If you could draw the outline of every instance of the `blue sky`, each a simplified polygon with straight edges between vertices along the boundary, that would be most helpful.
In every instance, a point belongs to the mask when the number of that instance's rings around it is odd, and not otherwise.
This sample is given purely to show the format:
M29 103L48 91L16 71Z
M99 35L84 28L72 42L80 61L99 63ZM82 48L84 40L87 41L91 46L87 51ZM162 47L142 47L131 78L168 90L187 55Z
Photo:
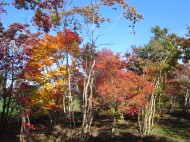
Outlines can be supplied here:
M102 25L100 29L95 30L96 35L103 35L98 40L97 44L111 44L98 47L100 49L106 47L111 49L116 52L125 52L126 50L130 50L131 45L142 45L148 43L152 35L150 32L151 27L158 25L162 28L168 28L172 32L176 33L181 36L187 33L186 25L190 25L190 0L126 0L129 4L135 6L138 12L143 14L144 18L141 22L137 23L135 29L136 33L135 35L131 34L131 29L127 26L131 23L124 19L120 11L111 11L106 8L102 9L103 14L107 16L112 20L110 24L107 23ZM5 26L7 26L14 22L30 23L32 15L32 11L17 10L14 8L9 6L7 10L8 10L8 15L4 16L2 20ZM81 0L76 3L85 3L85 0ZM33 31L37 30L36 28L32 28Z
M135 6L138 12L143 14L144 18L140 23L137 23L135 30L136 31L136 35L130 34L130 30L127 26L129 22L125 22L124 19L116 20L115 21L115 25L113 29L109 32L105 38L112 39L114 44L110 46L109 47L115 51L123 52L127 50L129 50L131 45L142 45L148 43L149 40L152 35L150 31L151 27L153 27L157 25L163 28L167 27L166 28L170 29L169 32L173 32L181 36L187 33L186 26L186 25L190 25L190 0L136 0L128 0L127 2L130 4ZM113 26L114 24L114 20L112 24ZM117 17L114 18L117 19Z

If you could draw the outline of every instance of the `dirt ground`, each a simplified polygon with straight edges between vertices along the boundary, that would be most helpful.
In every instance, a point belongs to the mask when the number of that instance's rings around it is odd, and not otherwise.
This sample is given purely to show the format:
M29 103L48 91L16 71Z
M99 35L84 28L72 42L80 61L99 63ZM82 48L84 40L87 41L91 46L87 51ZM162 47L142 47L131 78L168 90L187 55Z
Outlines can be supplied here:
M137 127L136 118L131 118L126 120L122 122L118 122L117 125L115 134L111 136L111 121L107 118L103 116L95 120L92 127L92 131L88 139L89 142L190 142L190 115L185 116L185 117L178 114L165 114L162 120L160 120L159 125L157 124L153 130L152 135L148 136L141 136L138 131ZM37 129L32 131L31 132L30 142L62 142L77 141L76 139L80 131L80 122L77 123L76 129L72 131L67 125L54 125L51 133L48 130L48 122L46 117L42 117L37 119L32 120L35 124ZM19 128L20 126L19 122L13 122L8 125L7 132L5 135L0 134L0 142L19 142ZM65 122L60 122L60 124L65 124ZM72 140L67 138L72 136Z

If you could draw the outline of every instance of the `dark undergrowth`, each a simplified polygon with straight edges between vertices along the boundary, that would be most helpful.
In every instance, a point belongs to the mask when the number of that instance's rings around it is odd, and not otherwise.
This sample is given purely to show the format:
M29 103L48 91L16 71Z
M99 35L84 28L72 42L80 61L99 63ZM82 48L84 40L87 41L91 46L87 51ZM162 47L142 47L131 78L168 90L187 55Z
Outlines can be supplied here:
M178 112L168 114L164 114L162 119L160 121L153 129L152 135L148 136L141 136L138 131L136 119L132 117L123 122L118 122L115 134L112 136L110 132L111 128L111 122L107 116L99 116L94 122L92 128L92 132L87 140L90 142L190 142L190 114L185 114ZM76 119L76 129L71 132L71 130L69 127L69 122L67 123L64 118L60 120L59 124L53 126L51 131L49 131L49 122L47 116L41 116L32 118L31 122L35 125L37 129L32 131L30 139L31 142L62 142L77 141L78 136L80 129L81 122L80 121L80 113L78 113ZM7 129L5 134L0 134L0 142L18 142L19 140L20 122L15 120L16 121L12 121L7 125ZM72 136L72 140L70 139Z

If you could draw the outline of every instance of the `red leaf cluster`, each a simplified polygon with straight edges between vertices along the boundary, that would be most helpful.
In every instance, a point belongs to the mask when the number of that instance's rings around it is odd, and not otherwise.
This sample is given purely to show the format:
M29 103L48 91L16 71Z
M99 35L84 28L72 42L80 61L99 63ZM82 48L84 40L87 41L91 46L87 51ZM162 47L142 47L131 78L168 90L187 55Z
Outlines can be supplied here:
M22 125L26 128L29 128L33 130L36 130L35 126L29 123L25 123Z
M79 45L82 41L82 40L81 36L80 38L78 34L73 32L69 29L65 29L63 32L59 32L58 35L59 41L66 45L71 45L75 42L79 43Z
M115 54L111 51L106 49L101 50L103 51L98 52L98 55L96 61L96 78L97 92L98 94L102 99L105 103L111 104L115 103L121 105L127 109L129 109L131 105L132 106L138 106L142 105L145 101L147 95L152 93L153 89L153 87L151 83L145 80L145 79L138 75L133 72L128 72L130 71L125 70L125 62L121 60L120 56L119 54ZM132 114L136 112L134 110Z

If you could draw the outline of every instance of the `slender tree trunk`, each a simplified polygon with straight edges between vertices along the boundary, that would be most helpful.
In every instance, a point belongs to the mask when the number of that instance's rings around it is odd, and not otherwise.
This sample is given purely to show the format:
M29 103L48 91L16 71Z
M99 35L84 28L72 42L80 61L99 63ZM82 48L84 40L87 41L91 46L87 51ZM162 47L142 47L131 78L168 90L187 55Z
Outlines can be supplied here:
M2 118L1 116L2 124L2 133L6 133L6 127L9 116L11 111L10 111L12 96L13 87L14 79L12 78L11 81L10 87L7 89L7 73L5 73L5 77L6 76L4 80L3 89L3 104L2 108L3 106L2 113ZM12 76L13 77L14 74L12 72ZM9 93L9 94L6 93L10 92Z
M189 106L190 104L190 89L187 89L185 96L184 109L184 114L186 114Z
M93 119L93 106L92 102L93 94L93 86L94 82L93 77L94 72L93 69L95 64L95 60L94 60L90 70L89 74L85 76L84 83L83 100L83 106L82 110L83 114L83 122L82 126L81 135L80 141L82 142L86 142L88 138L89 133L90 133L92 121Z
M29 115L27 115L25 114L29 112L26 112L30 110L26 109L23 108L23 110L21 110L21 115L22 123L20 133L20 142L29 142L30 134L30 125L29 127L30 123Z
M6 83L7 85L6 81L7 83L7 71L5 74L5 77L3 81L3 98L2 113L1 120L2 124L1 129L1 133L5 133L6 123L7 123L5 118L6 112L6 111L7 105L6 107L7 103L6 105L7 100L7 96L6 91L7 93L7 88Z
M117 107L115 103L115 106L114 106L114 117L113 116L112 129L111 129L111 136L113 136L115 132L115 129L116 129L117 115L118 115L118 110L117 110ZM115 102L116 103L116 102Z
M155 108L156 97L153 95L151 95L151 97L149 101L149 104L145 106L139 108L138 121L139 132L143 135L147 135L151 134L152 129L154 125Z

